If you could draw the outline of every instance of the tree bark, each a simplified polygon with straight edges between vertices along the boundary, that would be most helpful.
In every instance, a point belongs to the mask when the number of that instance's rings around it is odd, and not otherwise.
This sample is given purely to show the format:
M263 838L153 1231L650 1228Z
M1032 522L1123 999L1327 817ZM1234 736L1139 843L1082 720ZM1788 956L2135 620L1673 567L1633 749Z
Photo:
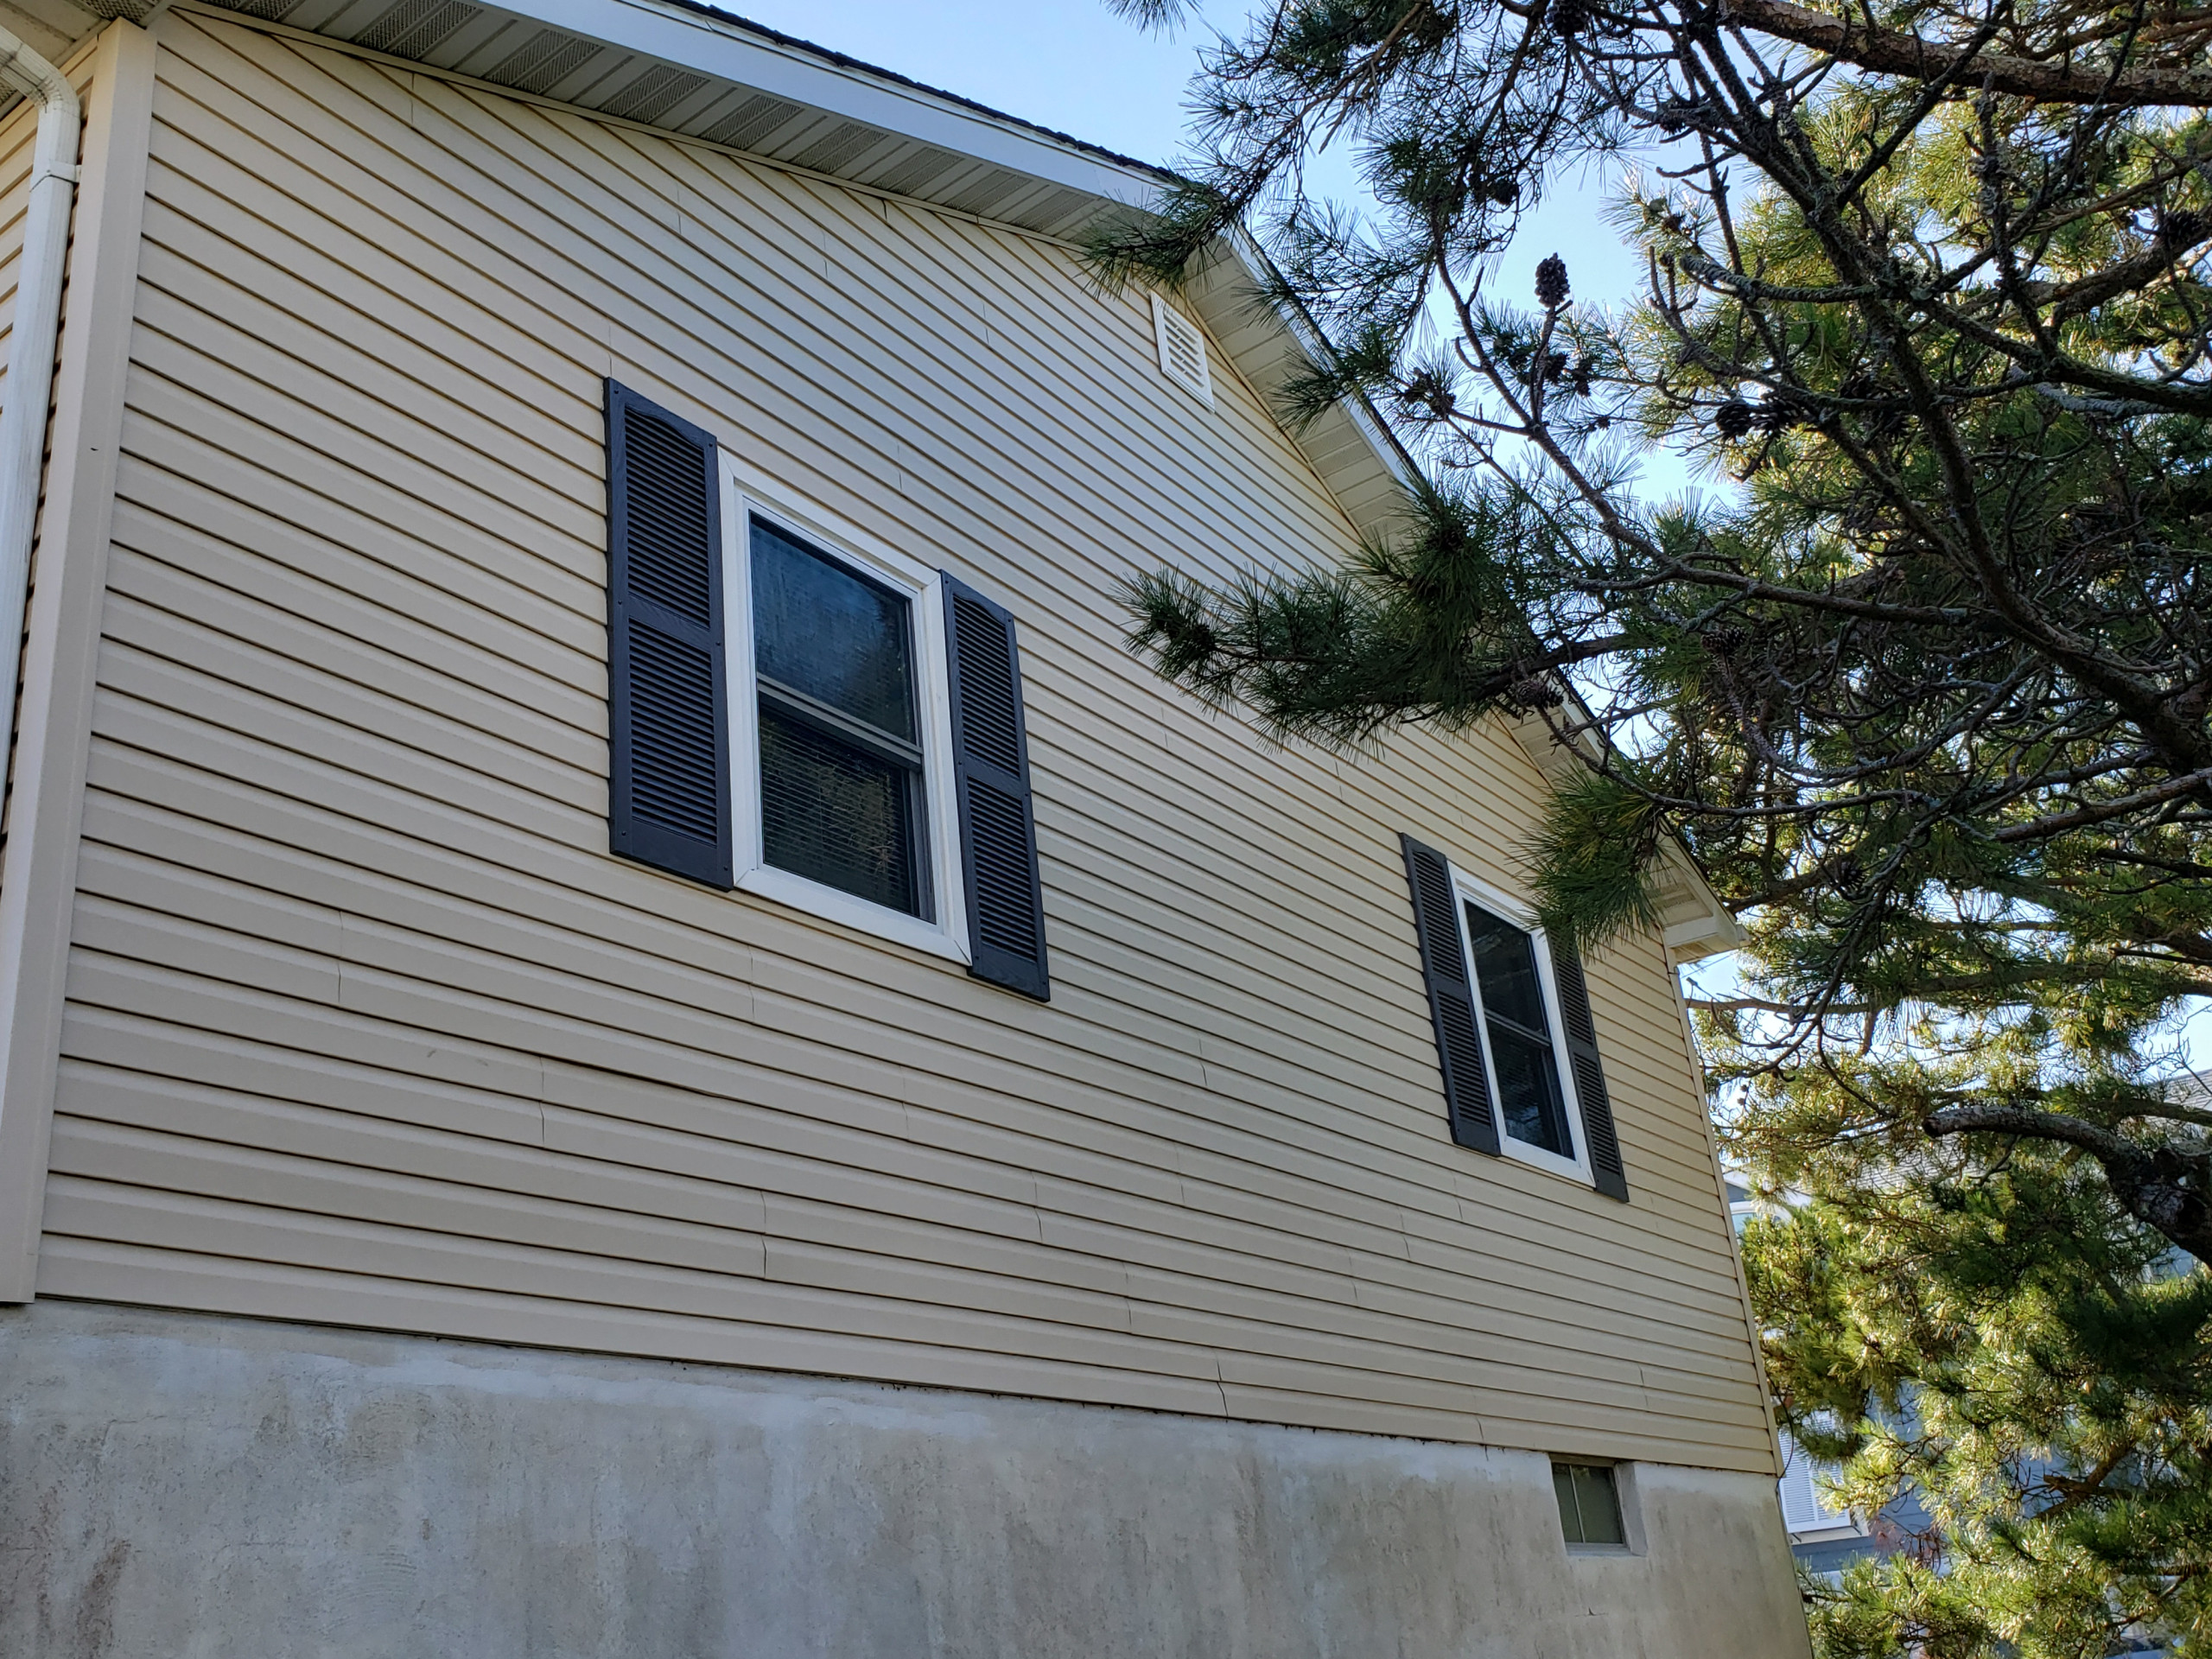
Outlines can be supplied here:
M1782 0L1722 0L1726 19L1768 35L1827 53L1840 60L1872 71L1929 80L1953 71L1962 91L1988 90L2045 101L2126 106L2212 107L2212 69L2156 67L2129 67L2115 76L2104 68L1987 52L1974 54L1901 30L1867 24Z
M2166 1147L2145 1147L2115 1132L2069 1116L2026 1108L1993 1104L1945 1106L1923 1119L1923 1128L1933 1137L1980 1131L2074 1144L2098 1160L2116 1198L2131 1216L2208 1264L2212 1264L2212 1152L2187 1153Z

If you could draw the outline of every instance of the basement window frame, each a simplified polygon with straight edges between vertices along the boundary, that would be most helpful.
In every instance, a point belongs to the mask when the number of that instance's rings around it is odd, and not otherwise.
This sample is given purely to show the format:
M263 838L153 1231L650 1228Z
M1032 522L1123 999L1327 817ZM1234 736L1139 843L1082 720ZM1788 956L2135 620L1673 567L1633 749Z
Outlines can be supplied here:
M1567 1046L1548 937L1530 906L1447 861L1454 887L1453 913L1483 1058L1487 1103L1503 1155L1586 1187L1593 1183L1588 1141ZM1513 1135L1507 1118L1467 911L1471 904L1528 936L1545 1015L1563 1122L1573 1152L1570 1158Z
M960 849L958 806L952 760L951 708L943 574L745 468L725 448L720 453L734 887L743 892L965 965L972 963ZM915 860L927 897L927 914L911 914L767 862L763 813L760 690L753 583L752 526L756 520L800 548L906 601L919 762L923 844Z
M1643 1555L1646 1551L1633 1465L1583 1456L1553 1456L1549 1460L1554 1503L1566 1549L1570 1557L1625 1557ZM1589 1540L1573 1476L1579 1471L1603 1475L1620 1535L1611 1540ZM1574 1518L1571 1523L1568 1512L1570 1501L1574 1504Z

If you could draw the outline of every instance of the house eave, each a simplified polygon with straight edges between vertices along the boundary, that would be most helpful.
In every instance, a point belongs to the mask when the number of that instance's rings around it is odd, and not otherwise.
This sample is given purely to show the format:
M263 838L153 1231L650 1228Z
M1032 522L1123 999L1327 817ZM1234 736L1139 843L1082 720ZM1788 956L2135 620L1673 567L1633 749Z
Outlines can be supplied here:
M1710 887L1693 856L1681 842L1671 837L1662 843L1656 886L1662 944L1672 963L1681 965L1738 948L1747 937L1741 925ZM1525 751L1554 787L1562 786L1588 761L1602 753L1599 740L1586 726L1570 740L1563 742L1548 721L1533 715L1514 721L1513 732ZM1578 702L1575 711L1586 718Z
M209 10L281 26L913 200L1064 241L1080 239L1105 214L1147 211L1170 176L1161 169L782 34L695 0L194 0ZM1195 277L1186 294L1235 371L1266 396L1319 353L1319 335L1294 311L1254 301L1264 256L1240 237ZM1297 435L1300 445L1362 535L1386 535L1399 508L1411 464L1370 410L1345 404ZM25 0L54 14L56 38L88 35L107 16L143 21L166 0Z

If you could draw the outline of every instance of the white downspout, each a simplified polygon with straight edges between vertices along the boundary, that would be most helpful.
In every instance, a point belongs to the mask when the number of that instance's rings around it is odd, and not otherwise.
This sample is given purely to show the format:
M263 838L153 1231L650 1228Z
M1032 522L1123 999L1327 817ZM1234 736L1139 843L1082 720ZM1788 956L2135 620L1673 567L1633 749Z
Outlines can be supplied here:
M33 166L20 255L10 358L0 413L0 659L5 662L6 706L12 709L18 679L33 540L37 516L48 415L51 395L80 134L80 102L67 79L16 35L0 27L0 82L37 103L39 109ZM0 717L0 755L4 755L10 715Z

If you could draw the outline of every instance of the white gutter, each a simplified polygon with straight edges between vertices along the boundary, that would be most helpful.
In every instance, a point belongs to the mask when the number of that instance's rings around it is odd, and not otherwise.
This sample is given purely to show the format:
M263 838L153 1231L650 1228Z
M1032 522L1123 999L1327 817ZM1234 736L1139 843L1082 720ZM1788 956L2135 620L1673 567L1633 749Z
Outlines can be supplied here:
M36 102L40 110L17 276L11 346L0 418L0 658L8 666L1 679L11 706L21 667L22 639L57 341L81 125L79 99L67 79L14 34L0 27L0 83Z

